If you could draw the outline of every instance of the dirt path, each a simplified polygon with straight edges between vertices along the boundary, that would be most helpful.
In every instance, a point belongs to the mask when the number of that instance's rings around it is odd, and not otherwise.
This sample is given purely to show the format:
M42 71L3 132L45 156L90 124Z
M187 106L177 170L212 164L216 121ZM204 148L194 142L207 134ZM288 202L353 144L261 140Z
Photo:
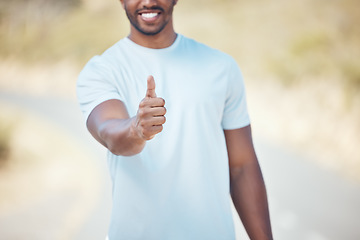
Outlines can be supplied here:
M96 144L85 131L76 103L59 99L19 96L0 93L0 102L21 107L50 122L68 136L74 146L81 143L81 150L91 155L91 160L87 159L88 167L95 166L96 171L89 175L83 174L79 182L79 170L74 174L68 174L65 183L69 182L73 186L61 188L56 191L45 194L28 204L4 214L0 213L0 236L6 239L32 239L65 239L93 239L103 239L106 233L110 209L110 189L107 175L103 149ZM339 239L356 240L360 238L360 231L357 226L360 210L358 206L360 199L360 186L322 169L308 161L301 155L263 141L257 135L255 144L262 167L268 190L274 232L276 239L309 240L335 240ZM241 226L237 221L237 228L240 239L247 239ZM78 164L84 169L84 161L76 162L70 161L73 169ZM95 201L89 203L89 198Z
M32 239L36 240L49 239L104 239L106 234L110 208L110 195L108 178L105 177L106 169L100 160L105 152L92 142L82 125L81 117L76 105L63 100L61 104L53 99L25 98L18 97L4 100L5 95L1 93L0 107L3 113L12 114L14 119L17 119L17 125L12 142L22 150L15 153L16 161L0 172L0 235L0 239Z

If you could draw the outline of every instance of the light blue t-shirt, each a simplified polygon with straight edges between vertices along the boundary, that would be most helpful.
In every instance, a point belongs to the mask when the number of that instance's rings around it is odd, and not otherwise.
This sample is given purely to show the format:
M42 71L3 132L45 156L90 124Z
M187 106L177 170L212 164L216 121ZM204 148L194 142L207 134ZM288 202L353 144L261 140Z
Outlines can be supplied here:
M131 157L117 156L109 152L108 162L113 184L113 206L109 234L109 240L145 239L150 240L231 240L235 239L229 192L229 166L223 129L235 129L244 127L250 124L247 110L244 85L241 73L235 61L228 55L178 34L177 39L170 47L162 49L149 49L136 44L127 38L121 40L101 55L91 59L80 74L77 87L78 98L86 120L94 108L100 103L110 99L118 99L124 103L130 116L135 116L140 102L145 97L148 75L154 75L157 96L165 99L167 112L163 131L147 142L143 151L139 154Z

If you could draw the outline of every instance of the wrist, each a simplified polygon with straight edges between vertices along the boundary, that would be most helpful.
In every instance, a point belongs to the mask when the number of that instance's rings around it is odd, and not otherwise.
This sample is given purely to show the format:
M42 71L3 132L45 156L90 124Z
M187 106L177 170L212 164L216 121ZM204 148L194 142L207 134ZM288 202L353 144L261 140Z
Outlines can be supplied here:
M139 129L138 122L136 116L130 119L129 137L130 138L135 140L133 141L142 142L146 143L146 140L144 136Z
M101 133L102 141L104 142L104 146L108 148L114 155L131 156L140 153L144 147L146 141L141 138L138 134L138 132L135 127L133 118L129 119L119 119L111 122L111 124L107 124L102 130Z

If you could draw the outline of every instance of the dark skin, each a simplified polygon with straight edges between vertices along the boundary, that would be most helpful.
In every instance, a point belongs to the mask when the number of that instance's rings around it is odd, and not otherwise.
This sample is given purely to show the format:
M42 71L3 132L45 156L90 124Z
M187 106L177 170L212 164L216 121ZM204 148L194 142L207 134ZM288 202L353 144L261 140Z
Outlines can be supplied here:
M248 126L243 128L224 131L228 151L230 175L230 191L233 202L236 209L251 240L252 239L272 239L272 234L269 214L267 198L265 186L260 167L257 159L252 140L251 131L251 127Z
M130 117L123 102L116 100L108 100L98 105L91 113L88 119L87 124L88 129L94 138L116 155L130 156L140 153L144 147L146 142L151 139L157 134L163 130L163 125L166 120L165 116L166 112L165 103L164 99L156 97L155 88L155 83L153 77L149 75L147 89L144 99L140 102L137 115L131 118Z
M166 113L165 100L156 96L154 78L150 75L147 80L147 90L144 94L144 99L140 102L136 116L129 116L124 103L118 100L109 100L100 104L93 110L88 119L87 126L90 132L96 139L113 153L117 155L131 156L140 153L143 149L147 141L153 138L162 131ZM272 234L265 186L256 154L253 145L250 125L242 128L224 131L229 160L230 191L233 202L236 209L251 240L272 240ZM164 48L170 46L174 41L176 37L172 22L172 8L178 1L164 0L120 0L127 13L138 26L131 25L129 38L136 43L149 48ZM153 14L142 16L141 13ZM152 35L149 33L157 33Z

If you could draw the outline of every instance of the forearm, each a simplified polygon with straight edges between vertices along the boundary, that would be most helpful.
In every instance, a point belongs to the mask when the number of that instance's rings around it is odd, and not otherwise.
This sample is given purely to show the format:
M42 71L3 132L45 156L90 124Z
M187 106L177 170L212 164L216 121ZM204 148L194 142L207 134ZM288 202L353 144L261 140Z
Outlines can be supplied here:
M157 134L163 130L163 125L166 120L165 116L166 111L164 99L156 97L155 90L155 83L153 77L149 75L146 96L140 103L136 116L130 118L125 105L122 101L114 99L105 101L95 107L89 116L87 122L87 128L94 138L116 155L130 156L140 153L143 149L147 141L152 139Z
M251 240L272 240L272 234L267 199L265 186L260 168L257 162L253 162L239 168L233 168L230 172L230 186L231 196L235 207Z
M118 155L129 156L137 154L141 152L145 145L146 140L139 136L140 135L136 132L134 124L135 120L133 117L128 119L118 119L108 120L102 123L98 128L97 135L96 139L112 152L113 154Z

